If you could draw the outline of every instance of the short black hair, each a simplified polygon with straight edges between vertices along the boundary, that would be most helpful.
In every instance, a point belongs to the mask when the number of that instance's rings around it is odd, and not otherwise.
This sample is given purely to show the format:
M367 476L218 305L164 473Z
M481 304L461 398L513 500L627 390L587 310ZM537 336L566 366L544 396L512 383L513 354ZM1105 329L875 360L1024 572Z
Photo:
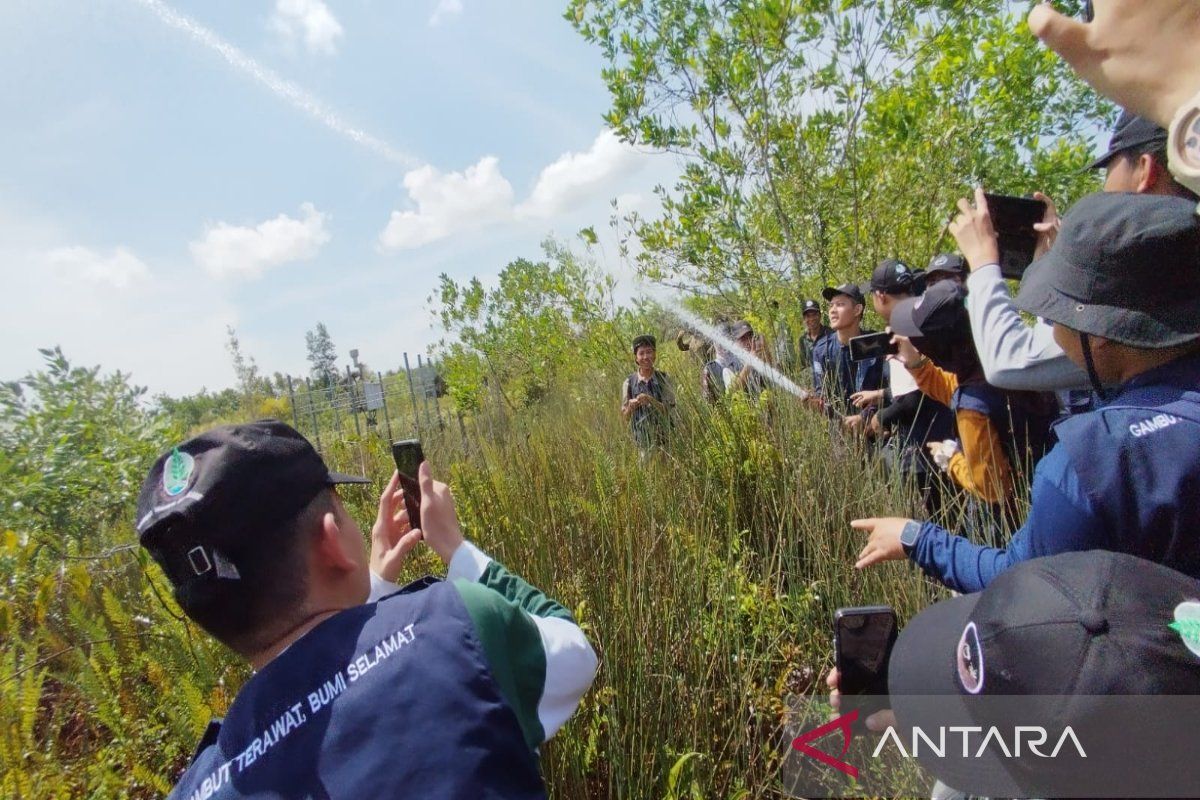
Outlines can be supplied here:
M632 344L633 353L636 355L637 351L642 347L648 346L652 348L656 349L656 340L654 336L647 334L643 334L634 338Z
M290 519L268 530L258 529L247 534L256 537L254 547L236 555L236 566L240 577L237 581L217 578L190 581L175 587L174 596L183 611L212 636L236 652L248 656L268 646L277 638L300 623L308 588L306 563L314 529L327 512L337 512L336 492L327 487L321 490L306 506Z

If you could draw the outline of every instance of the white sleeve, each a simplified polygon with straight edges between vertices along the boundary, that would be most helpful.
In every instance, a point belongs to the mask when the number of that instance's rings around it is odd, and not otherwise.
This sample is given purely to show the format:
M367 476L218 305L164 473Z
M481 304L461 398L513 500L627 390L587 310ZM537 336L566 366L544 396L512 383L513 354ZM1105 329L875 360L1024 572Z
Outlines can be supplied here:
M543 692L537 707L537 715L544 732L544 739L548 741L572 715L595 677L598 666L597 655L580 627L573 621L559 617L542 617L530 615L539 633L545 655L546 672Z
M972 272L968 279L967 303L974 342L988 383L1000 388L1012 390L1048 391L1066 389L1086 389L1091 386L1084 370L1072 363L1054 340L1052 326L1038 319L1032 327L1026 324L1012 300L998 265L987 265Z

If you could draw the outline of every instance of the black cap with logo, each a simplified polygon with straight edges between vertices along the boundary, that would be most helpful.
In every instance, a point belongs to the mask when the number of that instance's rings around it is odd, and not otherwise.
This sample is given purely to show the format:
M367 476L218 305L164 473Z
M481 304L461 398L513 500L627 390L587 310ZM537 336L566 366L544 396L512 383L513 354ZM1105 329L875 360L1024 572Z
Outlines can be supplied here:
M943 756L918 757L935 775L958 790L990 796L1065 796L1035 792L1068 791L1068 796L1091 796L1086 780L1111 790L1127 779L1142 747L1149 759L1196 746L1193 735L1172 740L1181 726L1190 730L1195 722L1181 705L1179 720L1132 720L1139 742L1117 742L1111 726L1126 724L1126 716L1146 716L1149 696L1200 695L1200 581L1158 564L1123 553L1098 551L1068 553L1022 562L1001 573L984 591L939 602L919 614L902 630L890 659L888 683L892 707L903 730L918 727L929 733L948 726L971 726L980 733L994 726L1011 743L1015 725L1038 726L1054 733L1045 750L1052 750L1063 728L1071 725L1087 758L1079 760L1073 744L1062 758L1001 759L995 747L979 758L975 748L949 747ZM1127 757L1108 760L1100 753L1110 749ZM1136 696L1125 702L1112 696ZM1160 701L1168 708L1173 696Z
M968 266L966 260L960 255L952 253L942 253L934 256L929 263L926 272L926 280L931 283L936 282L937 278L930 282L929 278L941 274L946 274L965 278L968 273Z
M1093 170L1107 168L1114 158L1122 153L1137 148L1144 152L1166 146L1168 139L1167 131L1150 120L1133 114L1128 111L1123 111L1114 128L1107 151L1089 166Z
M278 420L264 420L252 423L218 427L183 442L160 456L149 472L138 497L136 529L140 541L176 587L195 580L240 579L239 560L249 554L256 558L256 531L288 522L327 485L371 482L366 479L330 472L319 454L299 432Z
M893 308L889 324L893 333L909 337L932 337L955 331L961 327L965 309L965 293L962 287L953 282L943 281L928 287L921 296L903 299Z
M850 283L846 283L839 286L833 287L827 287L822 291L822 295L826 301L832 301L836 296L843 295L849 297L857 304L861 304L865 305L865 298L861 288L858 284Z
M1200 338L1200 221L1194 203L1178 197L1121 193L1097 193L1080 199L1066 216L1052 249L1028 267L1015 303L1020 309L1076 331L1109 339L1134 347L1154 349L1186 344Z
M811 313L821 314L821 309L817 301L811 299L807 299L802 302L802 316Z
M869 285L871 290L891 294L913 293L917 282L918 273L902 261L895 259L885 259L878 264L873 273Z

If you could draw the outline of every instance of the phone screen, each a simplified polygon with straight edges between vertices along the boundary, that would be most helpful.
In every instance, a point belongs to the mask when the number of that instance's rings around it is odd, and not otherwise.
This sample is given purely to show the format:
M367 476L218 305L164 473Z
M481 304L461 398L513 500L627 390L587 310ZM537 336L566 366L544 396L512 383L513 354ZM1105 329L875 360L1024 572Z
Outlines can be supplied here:
M1037 244L1038 234L1033 226L1043 219L1046 209L1044 201L1004 195L985 194L989 212L997 237L1000 254L1001 273L1005 278L1020 279L1033 259Z
M858 361L895 354L897 353L897 347L891 343L892 335L886 332L869 334L851 338L849 342L851 361Z
M865 724L865 717L886 706L888 667L892 648L897 636L897 625L894 611L886 606L839 609L835 614L835 658L839 674L839 689L843 698L841 709L843 713L857 707L860 711L858 725Z
M405 504L412 527L419 528L421 524L420 517L420 490L417 478L419 466L425 460L420 440L411 439L392 442L392 453L400 478L400 483L404 491Z

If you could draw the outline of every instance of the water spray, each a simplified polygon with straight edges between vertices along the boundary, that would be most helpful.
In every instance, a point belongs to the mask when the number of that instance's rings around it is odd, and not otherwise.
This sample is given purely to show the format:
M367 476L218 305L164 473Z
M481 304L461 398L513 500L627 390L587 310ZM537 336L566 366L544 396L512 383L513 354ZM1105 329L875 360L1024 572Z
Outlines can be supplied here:
M708 323L693 313L673 298L653 293L645 284L639 284L638 289L640 294L663 308L714 344L737 356L745 364L765 379L801 400L807 400L812 393L798 386L778 370L738 344L717 327Z
M149 9L164 23L189 35L193 40L218 53L227 63L249 76L279 97L336 133L371 150L389 161L406 168L412 168L421 165L419 160L398 150L379 138L348 124L308 92L265 67L194 20L174 10L159 0L135 0Z

